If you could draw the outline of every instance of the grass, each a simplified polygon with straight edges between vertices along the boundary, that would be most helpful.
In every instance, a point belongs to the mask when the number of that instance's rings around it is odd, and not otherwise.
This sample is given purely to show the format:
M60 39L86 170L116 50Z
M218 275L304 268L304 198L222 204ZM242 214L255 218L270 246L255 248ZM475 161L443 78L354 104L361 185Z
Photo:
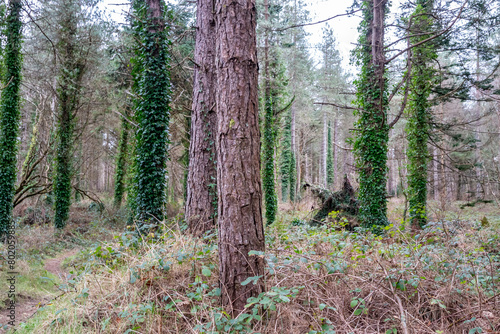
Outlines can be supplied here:
M218 265L217 248L213 234L203 240L191 238L183 229L181 221L176 219L165 223L161 232L139 241L132 232L118 233L112 240L109 236L115 223L104 217L105 225L95 224L84 234L108 240L104 242L77 241L83 251L65 261L74 278L58 290L61 296L39 311L27 323L20 325L16 333L282 333L451 333L484 333L500 331L500 239L498 235L498 213L492 204L483 206L481 213L465 210L459 217L453 208L447 214L449 218L462 218L455 220L442 220L430 224L417 235L405 231L398 225L389 227L384 237L375 236L363 231L351 232L334 225L312 228L300 225L300 220L307 220L308 211L302 210L282 212L277 223L267 229L266 252L254 256L265 256L267 265L265 280L267 292L249 301L247 311L232 320L219 306ZM389 213L397 217L404 203L391 203ZM29 262L27 269L33 277L44 274ZM491 226L482 226L478 220L486 212ZM39 243L45 253L52 254L47 244ZM40 282L31 293L42 291L44 282ZM38 232L38 238L51 234L48 230ZM29 256L39 256L32 248Z

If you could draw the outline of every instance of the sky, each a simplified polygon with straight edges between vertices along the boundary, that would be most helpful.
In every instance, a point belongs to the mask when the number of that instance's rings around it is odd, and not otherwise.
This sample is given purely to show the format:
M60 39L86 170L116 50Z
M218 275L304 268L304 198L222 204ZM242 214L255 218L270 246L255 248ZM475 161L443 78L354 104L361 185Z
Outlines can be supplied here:
M329 24L332 29L338 44L338 49L343 59L343 63L345 67L349 67L349 62L350 52L354 47L353 43L356 43L358 36L357 28L360 21L360 17L350 16L342 16L331 20L326 23L319 24L305 27L305 30L310 34L309 39L311 45L316 45L320 43L322 38L322 28ZM336 15L345 13L352 4L353 0L310 0L307 7L310 12L311 21L314 22L320 21ZM319 60L319 53L316 49L313 54L314 58Z
M358 37L357 29L360 21L359 16L343 16L327 21L332 28L338 44L338 48L343 59L343 65L346 70L353 70L352 66L349 65L350 51L353 49ZM352 4L354 0L306 0L308 9L310 13L311 22L315 22L323 20L336 15L345 13ZM119 22L124 22L123 10L128 11L129 5L120 5L129 2L126 0L103 0L102 6L111 14L113 19ZM307 26L304 28L309 34L309 41L312 47L311 52L314 59L318 61L320 60L319 52L313 47L321 42L322 34L322 28L328 23L324 23L315 25ZM393 5L392 8L397 8L401 0L392 0Z

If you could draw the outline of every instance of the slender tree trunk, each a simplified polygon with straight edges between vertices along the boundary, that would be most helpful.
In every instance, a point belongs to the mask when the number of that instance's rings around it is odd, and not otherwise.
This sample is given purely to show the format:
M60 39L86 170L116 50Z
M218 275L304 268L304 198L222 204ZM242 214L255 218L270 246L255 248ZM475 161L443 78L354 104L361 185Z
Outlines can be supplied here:
M276 89L274 88L272 94L270 70L269 47L269 27L265 26L264 68L264 104L263 149L262 159L263 161L263 185L265 205L266 222L267 226L275 222L277 210L277 197L275 192L274 173L274 158L275 136L275 105ZM269 23L269 5L268 0L264 0L264 13L267 26Z
M258 119L258 69L256 43L256 10L254 0L217 0L216 7L217 70L218 87L217 92L217 153L219 166L217 170L218 200L220 280L223 306L234 316L243 310L248 298L256 296L264 290L262 277L254 284L241 285L248 277L264 276L264 261L261 256L249 255L250 251L265 251L265 242L262 215L262 198L260 168L260 137Z
M326 108L323 108L323 115L322 119L323 125L323 132L322 151L321 166L322 166L321 170L322 182L323 186L327 187L328 185L328 169L327 164L328 156L327 158L328 150L328 130L327 115Z
M475 173L475 199L483 198L485 194L481 195L482 191L482 186L481 184L482 180L481 159L481 154L478 145L480 141L479 133L475 130L480 130L475 128L474 134L474 138L476 142L476 146L474 152L474 159L475 165L474 169ZM476 80L479 81L481 77L480 68L480 55L478 50L476 54ZM479 100L476 106L477 108L474 116L477 120L481 117L482 104ZM476 98L480 100L481 95L479 90L480 89L476 88ZM479 37L479 31L478 33L478 39ZM478 128L481 125L477 125Z
M215 65L215 33L214 0L197 0L197 28L195 52L194 58L195 62L195 68L193 90L193 102L191 118L191 136L189 152L189 167L187 183L186 214L186 220L193 234L202 234L215 227L217 210L217 188L216 151L215 144L217 124L216 105L216 99L217 77Z
M121 135L118 150L118 154L116 166L115 177L114 202L115 208L119 208L121 205L125 191L126 186L125 182L127 173L129 141L129 120L122 117L122 124ZM128 118L129 113L127 111L127 106L125 112L125 116Z
M310 181L310 167L309 156L306 152L305 157L305 180L308 184Z
M434 187L434 191L433 193L435 202L436 201L438 201L439 197L440 182L439 175L439 168L438 153L438 149L434 145L433 150L433 162L434 160L433 167L433 171L434 177L433 175Z
M338 149L337 145L338 127L338 112L337 114L334 121L333 143L330 143L330 145L333 145L334 165L333 164L334 172L334 188L336 188L339 184L339 179L338 174L339 176L338 159Z

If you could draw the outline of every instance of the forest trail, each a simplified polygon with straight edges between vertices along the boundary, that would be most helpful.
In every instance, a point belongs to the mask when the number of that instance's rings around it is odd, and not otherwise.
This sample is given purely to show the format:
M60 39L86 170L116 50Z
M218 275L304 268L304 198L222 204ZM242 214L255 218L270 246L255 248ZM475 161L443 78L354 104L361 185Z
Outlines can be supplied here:
M17 296L15 324L18 325L34 315L38 308L42 306L51 300L50 296L46 296L41 298L33 298L30 296L25 295L21 292L18 292ZM69 251L62 253L55 257L46 260L44 266L45 270L46 270L54 275L58 278L55 283L61 283L67 280L67 272L62 268L62 264L67 258L76 254L80 250L74 249ZM10 321L8 308L0 311L0 323L2 327ZM0 333L5 333L6 329L0 328Z

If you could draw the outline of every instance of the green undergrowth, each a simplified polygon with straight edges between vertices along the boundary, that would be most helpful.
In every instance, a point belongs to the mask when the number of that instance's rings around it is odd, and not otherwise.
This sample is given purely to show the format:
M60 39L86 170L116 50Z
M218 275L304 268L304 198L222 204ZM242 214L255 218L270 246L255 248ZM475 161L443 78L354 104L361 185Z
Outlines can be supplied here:
M73 275L63 296L41 310L16 332L23 333L273 333L287 330L291 333L359 333L376 329L382 333L448 333L476 333L498 330L500 316L499 301L500 238L495 228L482 226L480 222L444 221L429 224L418 234L402 231L393 225L387 226L385 236L375 236L365 231L348 232L337 226L327 225L315 228L293 223L294 217L287 217L267 228L267 252L252 252L253 256L265 257L267 265L266 276L249 277L243 284L253 284L258 280L265 280L267 292L248 300L246 312L233 319L219 306L218 259L215 234L199 239L190 238L179 219L162 225L162 229L140 240L130 229L111 240L88 247L68 261Z

